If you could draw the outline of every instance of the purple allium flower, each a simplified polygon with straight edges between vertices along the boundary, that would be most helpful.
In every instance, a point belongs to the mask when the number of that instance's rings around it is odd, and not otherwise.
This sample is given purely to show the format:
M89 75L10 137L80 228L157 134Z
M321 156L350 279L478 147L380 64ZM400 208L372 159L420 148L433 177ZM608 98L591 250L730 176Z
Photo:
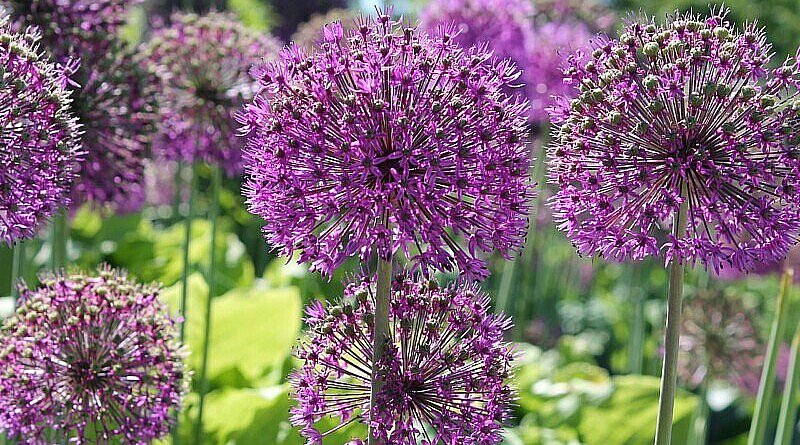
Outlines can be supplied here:
M117 34L130 8L141 0L11 0L7 5L20 26L35 25L43 29L45 46L55 59L72 71L73 108L84 130L82 142L87 153L86 160L80 164L78 174L80 178L73 190L73 206L77 207L88 201L101 206L108 206L119 211L137 209L131 203L142 202L143 162L149 151L149 144L157 122L156 78L142 58L134 53Z
M126 15L131 7L142 2L141 0L0 0L0 6L5 5L13 17L17 18L26 25L37 26L43 32L43 42L47 49L60 61L87 53L102 54L109 48L108 36L116 34L125 23Z
M323 14L313 14L308 21L299 25L296 32L292 36L290 40L300 47L308 51L312 51L317 47L324 43L324 36L320 31L328 24L335 22L340 22L343 28L343 32L348 35L357 28L357 13L348 9L335 8L330 10Z
M308 444L320 445L329 431L319 431L316 423L326 417L335 418L342 426L357 420L371 423L378 440L396 445L469 444L495 444L501 441L500 429L509 415L509 407L514 396L507 382L513 355L502 334L512 326L509 318L489 313L489 298L474 284L441 288L433 281L427 282L408 276L397 276L392 284L389 337L384 359L376 366L383 382L370 416L369 410L374 312L374 283L367 279L347 285L343 299L334 306L326 306L320 302L312 303L306 310L309 335L296 350L296 354L305 363L290 376L293 393L299 403L292 411L291 420L308 440Z
M358 30L345 37L341 24L333 23L324 28L325 41L319 50L308 55L294 44L282 52L282 61L253 69L264 90L238 117L250 138L245 155L247 180L243 188L251 212L266 219L266 240L287 256L300 249L299 261L312 263L312 269L329 274L347 258L356 255L365 261L373 252L386 259L401 249L417 269L459 270L468 276L482 278L489 272L478 254L498 250L506 256L521 246L526 232L528 203L534 191L527 173L530 160L525 140L527 103L502 92L519 76L511 61L494 61L484 46L464 50L453 42L449 28L432 35L401 26L382 11L377 19L360 18Z
M103 266L96 277L78 273L42 276L42 285L34 290L20 285L20 305L14 317L6 321L0 334L0 430L22 444L73 443L77 444L102 443L146 444L166 434L172 422L173 410L178 409L187 386L183 361L184 353L177 340L176 322L166 314L166 308L158 299L160 288L137 284L118 271Z
M793 59L773 70L768 68L771 52L764 33L751 24L740 32L727 22L723 11L708 18L679 13L660 24L648 18L629 24L620 40L599 39L590 54L574 53L565 72L566 80L581 93L577 99L561 101L553 111L555 129L549 154L551 180L561 188L550 201L558 227L566 232L581 253L618 260L639 259L652 255L693 265L698 261L716 270L726 267L743 269L784 257L800 230L800 157L796 94L799 72ZM658 235L669 230L682 202L688 207L688 226L686 236L662 238Z
M681 353L678 366L678 373L682 380L695 388L707 380L719 380L726 381L753 395L758 391L765 346L758 334L756 315L753 309L746 306L741 299L717 290L700 291L692 298L687 299L684 309L680 346Z
M487 43L497 57L512 59L522 70L520 82L525 88L517 88L509 91L529 99L531 106L530 120L534 123L544 123L548 119L546 108L552 104L552 95L566 95L570 90L563 82L561 67L564 61L564 53L584 47L598 30L606 30L609 13L590 1L584 6L568 0L539 1L521 0L433 0L422 12L421 23L428 29L435 29L443 24L454 23L460 31L455 40L465 48L480 43Z
M79 167L80 181L76 184L73 201L77 206L86 201L99 205L105 205L121 212L139 210L134 204L143 202L145 161L150 151L150 145L159 120L158 108L159 94L157 77L154 70L143 57L135 52L118 38L106 35L106 52L93 54L86 53L74 77L77 83L73 107L84 129L83 144L89 156Z
M211 13L204 16L187 13L177 13L172 16L172 26L155 31L145 50L151 61L158 66L164 79L164 112L166 118L154 148L155 152L169 159L182 159L188 161L203 160L218 164L232 175L240 172L243 141L236 133L234 114L245 103L253 99L258 85L249 75L250 67L261 60L277 58L281 45L274 38L248 29L231 14Z
M38 48L39 34L30 29L18 33L11 31L6 19L0 16L0 166L0 242L10 244L16 240L33 237L42 222L70 203L70 189L76 177L75 169L83 154L80 147L80 132L75 119L69 112L70 99L64 85L68 82L65 73L48 59Z
M533 84L539 84L538 79L529 79L529 51L535 44L533 37L534 24L533 19L534 9L531 0L432 0L421 13L421 24L424 29L433 32L444 26L453 24L459 32L453 34L454 41L466 49L479 44L488 45L494 56L500 59L510 59L523 71L519 80L508 84L505 89L507 93L530 98L530 88L521 88ZM542 113L536 113L533 109L529 117L533 120L539 120Z

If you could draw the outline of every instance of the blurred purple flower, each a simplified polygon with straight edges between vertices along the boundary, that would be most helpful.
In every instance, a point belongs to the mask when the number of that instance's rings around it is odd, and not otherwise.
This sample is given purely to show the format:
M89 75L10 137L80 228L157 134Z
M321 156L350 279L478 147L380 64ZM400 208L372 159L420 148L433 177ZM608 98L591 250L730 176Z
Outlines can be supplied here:
M597 23L611 14L598 7L581 6L570 1L490 0L433 0L421 13L421 22L426 29L434 30L443 25L453 23L461 31L455 38L458 43L467 48L475 44L487 43L496 57L512 59L523 71L519 81L525 88L510 88L508 92L529 98L531 107L530 120L541 125L548 120L546 108L552 104L552 95L562 96L568 94L571 89L563 83L561 67L564 62L564 53L584 47L598 30L605 29L605 21ZM589 13L578 15L586 9Z
M764 360L765 345L758 333L758 312L753 308L747 307L740 299L717 290L700 291L685 303L680 343L681 353L678 368L679 377L690 386L695 387L712 380L726 381L752 396L756 396L760 384L761 372ZM780 349L777 371L779 381L785 381L789 352L785 345Z
M556 129L549 149L550 179L561 188L550 201L558 227L566 232L581 253L620 261L662 255L667 262L701 263L715 270L727 267L742 269L783 258L800 230L800 154L796 99L799 73L794 59L769 72L770 47L763 32L752 25L741 31L732 28L721 11L705 18L690 14L677 14L660 24L646 18L629 24L620 40L598 39L589 55L579 52L571 56L564 75L580 95L577 99L562 98L552 113ZM688 229L685 237L656 238L669 229L682 201L688 205Z
M393 281L390 315L390 336L384 360L377 365L384 384L369 415L375 285L369 280L348 284L344 297L336 306L326 306L320 302L312 303L306 311L310 334L297 349L296 354L305 363L290 376L293 393L299 404L292 411L291 420L308 440L308 444L318 445L330 431L319 431L316 422L327 417L336 418L342 426L357 420L371 423L379 441L399 445L429 445L443 443L496 444L502 441L500 431L509 414L513 393L507 382L513 355L503 337L512 322L502 315L492 315L489 310L489 298L474 284L441 288L435 283L402 276Z
M177 13L172 16L172 27L157 29L143 51L158 68L163 79L162 114L166 117L154 146L155 153L170 159L179 159L191 162L202 160L221 165L230 176L241 172L241 152L244 141L236 134L234 114L243 104L251 100L257 91L258 85L249 75L249 69L255 62L277 58L281 43L271 37L248 29L231 14L211 13L203 16L187 13Z
M13 17L26 25L39 27L43 34L43 43L46 49L61 61L75 56L80 57L87 53L96 54L105 54L112 42L108 37L117 33L125 24L127 14L133 6L142 3L142 0L0 0L0 6L5 6Z
M478 258L480 252L500 251L505 257L521 246L526 232L529 201L534 193L528 171L530 160L525 140L527 104L502 92L519 74L508 61L494 61L484 46L463 50L451 40L452 29L431 35L401 26L382 11L377 18L361 18L357 30L345 37L341 24L335 23L324 27L325 44L309 55L294 45L282 52L282 61L253 70L264 90L238 117L249 140L245 156L247 180L243 188L251 212L265 219L266 240L287 256L300 249L299 260L328 275L347 258L357 255L364 261L374 253L387 259L400 249L418 269L458 270L470 277L482 278L488 274L485 261Z
M139 285L117 271L102 266L95 277L78 273L41 276L42 285L34 290L20 285L21 294L20 305L14 317L7 320L0 333L0 431L6 432L12 439L25 444L75 443L115 443L138 444L149 443L167 433L187 387L182 350L177 341L176 322L167 316L165 306L158 300L159 288Z
M100 206L107 206L119 212L136 211L144 199L144 167L156 127L160 123L158 82L154 71L144 58L134 52L118 38L106 36L106 52L85 55L81 62L81 67L74 76L79 86L75 88L73 107L84 130L82 141L88 155L86 161L79 165L80 181L75 185L73 202L76 206L88 201Z
M38 48L40 34L30 29L17 33L12 31L5 18L0 15L0 148L0 243L11 244L17 240L33 237L41 224L60 209L70 204L70 190L76 178L75 165L82 160L83 154L80 145L80 132L76 120L69 111L70 97L64 86L69 82L66 73L50 61Z
M79 164L78 181L73 190L72 207L78 207L87 201L119 211L139 209L133 204L142 201L143 163L149 152L149 143L158 119L157 114L156 78L145 62L129 48L117 34L125 23L127 12L141 0L9 0L7 5L20 26L31 25L39 26L44 32L43 45L55 58L72 72L73 108L84 131L82 141L87 154L85 161Z

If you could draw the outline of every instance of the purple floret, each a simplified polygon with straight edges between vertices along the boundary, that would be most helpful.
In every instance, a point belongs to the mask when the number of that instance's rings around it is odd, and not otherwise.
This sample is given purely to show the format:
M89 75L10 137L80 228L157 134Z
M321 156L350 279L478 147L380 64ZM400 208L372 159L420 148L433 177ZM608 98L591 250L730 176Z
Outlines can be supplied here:
M80 132L76 120L69 111L70 99L65 87L68 80L64 71L39 50L39 34L30 29L18 33L11 31L5 19L0 16L0 167L0 243L11 244L17 240L31 238L46 220L63 208L70 205L70 191L76 178L76 166L83 156L80 144Z
M137 284L121 273L103 266L94 277L78 273L41 276L42 285L34 290L21 285L19 308L14 316L6 321L0 333L0 431L21 444L42 445L56 443L86 444L95 443L148 444L167 434L188 387L183 359L185 354L178 342L176 322L166 312L166 307L158 300L160 288Z
M299 404L292 411L291 420L312 445L322 444L325 436L339 428L322 429L317 422L328 417L341 427L353 421L369 422L379 442L400 445L464 444L487 445L501 443L501 427L509 417L514 394L508 382L513 354L502 336L512 325L506 316L490 314L488 296L474 284L440 287L434 282L421 280L413 276L400 276L393 281L390 314L390 334L384 358L376 369L383 383L370 416L369 408L371 381L375 283L368 279L353 282L346 287L344 298L335 305L312 303L305 312L310 334L295 351L304 364L290 376L293 393ZM354 444L365 443L357 439Z
M619 40L598 39L588 53L579 52L571 56L564 76L577 93L576 99L562 98L551 114L556 125L548 152L550 178L560 189L550 201L556 222L582 253L620 261L655 256L692 265L698 262L717 271L723 268L746 269L783 258L800 233L800 159L797 90L800 73L794 58L777 68L769 68L772 52L763 32L752 24L739 31L726 21L724 10L709 17L677 13L662 24L646 18L630 23ZM673 222L682 202L688 207L687 235L675 238Z
M505 89L516 82L519 72L510 61L497 61L484 46L463 50L452 40L453 30L445 27L431 35L411 27L404 28L382 11L377 18L361 18L355 30L346 36L339 22L324 27L324 43L311 54L293 45L281 52L281 61L255 68L252 75L259 80L263 91L238 117L249 140L245 155L247 179L243 189L251 212L265 219L264 233L268 242L287 257L300 250L299 260L328 275L349 257L357 256L365 260L376 254L387 259L400 250L417 269L458 271L479 279L489 274L480 254L498 251L507 257L521 246L526 232L528 206L534 190L528 174L530 159L525 140L528 103L506 94Z

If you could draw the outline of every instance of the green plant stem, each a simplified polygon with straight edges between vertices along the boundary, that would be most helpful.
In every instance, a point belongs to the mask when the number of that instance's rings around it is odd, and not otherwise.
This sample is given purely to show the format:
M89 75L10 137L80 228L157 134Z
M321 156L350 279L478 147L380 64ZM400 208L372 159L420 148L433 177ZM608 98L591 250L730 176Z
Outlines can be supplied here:
M17 303L18 293L17 283L22 274L23 274L24 264L26 260L25 249L25 245L23 242L19 242L13 247L12 260L11 276L10 278L11 290L10 294L13 299L15 308Z
M374 332L373 343L372 372L370 402L370 411L372 411L376 397L383 385L383 381L377 370L377 365L383 357L385 347L389 334L389 311L391 292L392 268L393 268L392 259L385 260L379 257L377 267L377 279L375 301ZM370 427L369 441L369 445L379 445L379 444Z
M776 380L775 372L780 344L782 340L789 310L789 292L794 272L790 269L784 272L781 282L776 309L776 314L772 325L758 391L754 414L748 438L748 445L764 445L766 441L766 432L769 422L769 413L772 402Z
M182 320L179 327L179 336L181 344L185 344L187 317L188 280L190 267L190 250L192 230L193 212L193 205L196 183L195 179L196 175L196 170L193 165L186 172L190 177L184 182L188 187L188 195L186 203L186 214L184 218L185 232L183 247L183 268L181 276L181 293L179 307L179 315ZM172 432L172 445L180 445L180 440L179 428L180 420L180 412L176 410ZM178 180L176 190L177 202L181 201L180 197L182 193L181 181ZM179 177L183 170L183 166L179 166ZM177 204L175 208L180 209L181 205Z
M203 428L202 424L206 395L209 389L209 383L207 375L212 317L212 302L216 295L216 252L217 224L219 208L219 197L222 179L221 170L218 166L213 166L210 214L211 232L211 239L209 268L207 276L209 292L205 310L205 326L203 337L202 359L199 377L199 397L197 418L195 423L194 444L198 445L202 443Z
M797 419L798 407L798 387L800 384L800 328L795 331L792 343L791 353L789 363L787 377L785 384L775 443L777 445L791 445L795 431Z
M684 273L684 266L681 262L673 260L669 267L669 282L665 336L665 351L660 389L659 405L655 441L655 445L670 445L674 405L677 383L677 365L679 357L679 349ZM674 236L679 239L685 236L687 222L688 200L684 199L680 206L675 219L673 229Z
M51 268L55 273L66 265L66 249L68 237L68 228L66 211L63 211L56 216L55 216L51 224L51 246L52 250L51 255Z
M629 374L637 375L642 373L644 352L645 332L644 305L644 299L643 290L636 285L638 281L639 271L639 265L632 265L629 269L630 273L629 288L632 293L633 304L633 321L631 325L631 333L629 342L628 369Z

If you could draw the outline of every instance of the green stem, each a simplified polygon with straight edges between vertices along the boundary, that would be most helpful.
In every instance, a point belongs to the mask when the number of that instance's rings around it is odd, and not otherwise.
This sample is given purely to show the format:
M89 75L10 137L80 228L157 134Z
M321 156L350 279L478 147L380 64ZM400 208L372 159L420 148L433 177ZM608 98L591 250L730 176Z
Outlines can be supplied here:
M783 336L788 313L789 299L789 290L791 286L793 272L790 268L783 274L776 309L776 314L772 325L762 372L756 403L754 415L748 438L748 445L762 445L766 443L766 432L769 421L769 413L773 398L776 378L775 373L779 349Z
M642 370L644 351L645 324L644 315L644 298L643 291L640 287L636 286L638 280L639 268L639 264L634 264L627 268L629 286L628 286L633 302L633 319L631 326L628 353L628 361L627 370L629 374L641 374Z
M775 443L777 445L791 445L795 431L797 418L798 406L798 387L800 383L800 329L797 329L794 335L791 352L787 376L785 384Z
M11 296L13 299L15 307L17 302L18 292L17 282L22 275L25 261L25 244L18 242L13 248L13 252L10 285L11 283Z
M514 280L513 279L515 272L516 265L518 258L504 263L501 275L501 279L498 291L498 296L496 306L496 311L507 313L509 298Z
M370 413L375 403L376 397L383 385L383 380L377 371L377 365L383 357L385 346L389 336L389 310L391 294L391 285L393 264L391 259L386 260L379 257L377 267L377 278L375 303L373 348L370 405ZM369 441L369 445L379 445L379 444L370 427Z
M51 246L52 250L51 255L51 268L55 273L66 265L66 249L68 236L68 228L66 211L61 211L54 219L51 224Z
M209 292L206 303L205 320L205 327L203 337L202 359L199 378L199 395L198 412L195 424L194 436L196 445L201 445L203 431L202 424L206 395L209 389L209 384L207 372L212 318L212 302L216 295L216 253L217 223L219 208L219 195L222 181L221 170L218 166L213 166L212 192L210 212L211 232L210 261L207 277Z
M179 327L179 336L181 344L185 344L187 317L188 280L190 267L190 252L193 212L193 203L194 199L196 170L192 165L187 171L189 178L185 180L185 184L188 185L188 196L186 204L187 210L184 220L185 230L183 248L183 268L181 278L181 293L179 307L179 315L182 320ZM172 445L179 445L180 441L179 427L180 419L180 412L176 410L175 415L172 433ZM176 190L177 201L180 202L180 197L182 194L182 188L179 180L175 182L179 184ZM183 169L182 164L179 164L179 176ZM179 204L174 207L179 210L182 205Z
M679 357L679 349L684 273L684 265L679 261L673 259L669 267L669 282L665 337L664 347L665 351L660 389L658 416L655 441L655 445L669 445L671 440L674 404L677 384L677 365ZM675 238L679 239L685 236L687 221L688 200L684 199L681 204L674 223L673 232Z

